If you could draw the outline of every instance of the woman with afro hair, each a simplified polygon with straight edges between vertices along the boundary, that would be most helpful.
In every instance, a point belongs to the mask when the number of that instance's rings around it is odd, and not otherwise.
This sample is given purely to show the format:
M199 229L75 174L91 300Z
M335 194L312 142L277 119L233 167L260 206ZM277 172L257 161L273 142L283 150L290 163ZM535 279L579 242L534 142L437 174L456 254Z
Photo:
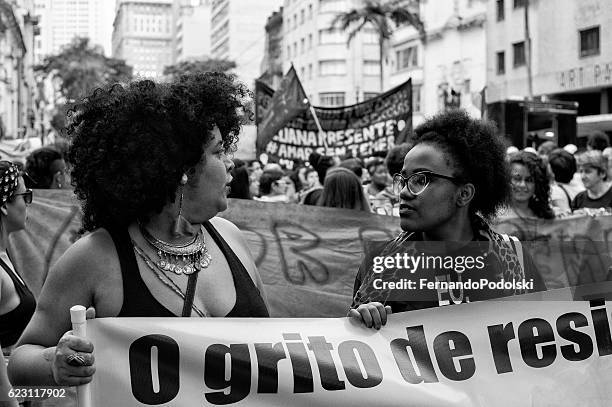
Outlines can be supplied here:
M95 371L92 342L72 335L68 309L76 303L92 308L97 317L269 317L260 278L245 240L235 225L215 215L227 208L227 196L233 165L231 158L244 117L251 114L247 107L248 90L231 76L220 73L199 73L181 77L172 83L160 84L145 80L96 90L71 111L68 132L72 140L67 160L72 164L72 182L83 209L83 230L90 232L68 249L51 271L42 291L36 311L12 357L9 374L14 385L50 385L73 386L90 382Z
M509 199L509 175L502 141L496 137L492 124L471 118L464 110L451 110L431 117L415 129L414 147L406 154L401 172L393 177L393 189L399 196L400 225L403 232L385 244L369 251L360 268L354 286L354 300L348 315L371 327L379 328L386 323L387 313L406 311L489 299L546 289L531 258L516 238L499 234L492 230L488 222ZM482 280L503 285L499 288L475 287L464 283ZM381 282L400 282L413 285L413 289L391 291L389 285ZM387 259L420 259L420 264L400 262L388 267Z
M511 156L509 160L511 174L510 183L512 192L510 205L504 216L508 217L552 219L555 217L553 209L550 204L550 182L548 177L546 165L542 159L535 154L523 151Z

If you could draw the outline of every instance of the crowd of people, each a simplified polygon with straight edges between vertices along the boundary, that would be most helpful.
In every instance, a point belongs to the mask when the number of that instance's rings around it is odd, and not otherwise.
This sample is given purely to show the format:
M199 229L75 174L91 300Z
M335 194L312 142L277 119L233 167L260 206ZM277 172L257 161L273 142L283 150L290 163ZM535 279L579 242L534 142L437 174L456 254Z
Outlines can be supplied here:
M590 138L586 152L541 145L541 151L507 149L489 122L473 119L463 110L444 111L416 127L411 143L397 145L383 155L364 158L332 157L315 153L290 171L275 163L231 159L243 121L251 115L247 89L232 76L219 73L200 73L183 76L168 84L142 80L98 89L71 110L67 131L71 145L65 154L47 148L33 153L22 170L10 163L0 162L0 246L0 274L1 278L0 318L19 318L10 332L0 331L1 346L17 344L11 353L8 374L13 385L79 385L91 381L96 368L92 341L72 335L68 309L76 303L88 307L88 317L269 317L269 306L256 265L240 229L216 215L228 207L228 197L280 204L296 203L396 216L403 232L375 253L369 253L356 273L353 304L347 304L348 315L369 327L381 328L390 313L515 295L547 289L530 256L516 239L494 232L490 223L500 216L550 219L588 208L609 207L612 199L607 160L611 152L600 136ZM482 293L464 291L450 300L434 290L422 293L422 297L392 301L372 286L372 257L424 251L423 242L446 242L445 254L485 254L487 278L509 281L529 280L536 282L530 288L493 290ZM82 237L68 249L51 270L34 307L34 300L6 253L6 235L24 227L25 206L33 200L30 188L64 188L70 184L82 204ZM437 269L435 277L455 281L462 276Z

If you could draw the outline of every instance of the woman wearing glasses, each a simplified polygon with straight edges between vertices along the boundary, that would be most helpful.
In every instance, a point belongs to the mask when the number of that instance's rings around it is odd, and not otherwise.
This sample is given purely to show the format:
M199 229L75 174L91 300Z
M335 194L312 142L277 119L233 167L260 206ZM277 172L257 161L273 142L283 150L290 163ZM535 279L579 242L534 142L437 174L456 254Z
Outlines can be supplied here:
M488 123L470 118L466 111L456 110L442 113L427 120L415 130L414 147L407 153L401 173L394 176L394 190L400 198L400 224L403 231L399 236L368 254L360 267L354 286L354 301L348 315L361 321L367 326L378 328L385 323L388 311L399 312L488 299L545 289L531 258L513 238L495 233L487 223L509 199L509 173L505 159L502 141L495 137L493 127ZM482 279L492 283L502 282L500 288L486 286L472 286L471 281ZM394 286L389 282L401 282Z
M226 209L233 162L230 156L235 147L244 117L250 115L246 101L248 90L229 75L208 72L183 76L171 83L161 84L145 80L98 89L76 107L69 130L72 141L68 154L75 193L82 201L84 229L90 232L69 248L53 267L43 287L34 316L22 336L9 366L12 383L20 385L78 385L90 382L95 371L93 342L72 335L68 309L75 304L94 308L96 317L269 317L259 274L244 238L235 225L215 215Z
M11 262L7 252L8 236L13 232L24 229L26 219L27 205L32 202L32 190L26 190L24 182L16 165L7 161L0 161L0 283L0 344L3 348L4 354L9 355L12 347L17 341L33 314L35 309L36 303L33 295ZM0 361L0 388L5 396L8 385L6 378L6 367L3 357Z

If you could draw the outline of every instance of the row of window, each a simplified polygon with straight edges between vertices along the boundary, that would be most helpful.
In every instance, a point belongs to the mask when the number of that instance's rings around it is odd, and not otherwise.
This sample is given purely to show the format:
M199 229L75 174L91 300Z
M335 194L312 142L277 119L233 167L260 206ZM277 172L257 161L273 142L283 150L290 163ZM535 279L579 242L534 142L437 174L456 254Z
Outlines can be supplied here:
M318 75L322 76L347 75L347 67L346 60L323 60L318 62ZM380 64L378 60L363 60L363 74L370 76L380 76ZM298 69L301 79L312 79L313 75L313 64L308 64L308 67L304 66Z
M324 29L319 31L319 38L318 45L339 44L346 44L348 38L346 33L339 29ZM286 49L287 58L293 58L313 48L313 35L308 33L308 36L300 39L299 44L299 53L298 50L298 41L294 41L293 46L288 45ZM366 29L362 32L363 44L378 44L378 37L376 31L373 29Z
M505 18L505 1L503 0L496 0L496 9L497 21L503 21ZM520 8L525 6L525 0L513 0L513 5L514 9Z
M152 17L136 16L131 19L130 30L131 31L149 32L156 33L154 32L163 33L170 33L170 21L168 18L158 17Z
M306 20L311 20L313 16L313 5L309 3L307 10L307 15L306 13L306 9L302 8L298 14L297 12L293 14L293 18L288 17L287 27L287 31L292 29L296 29L300 25L304 24ZM298 21L298 15L299 17L299 24Z
M326 107L333 107L342 106L346 105L345 100L345 92L321 92L319 95L319 105ZM412 102L413 112L421 112L421 85L412 85ZM375 97L378 96L378 92L364 92L363 97L363 101L366 101Z
M600 27L598 26L579 31L579 40L580 44L579 49L579 57L585 57L600 54ZM520 41L512 44L513 60L513 67L515 68L523 66L526 64L526 50L524 41ZM496 70L498 75L505 74L506 70L505 55L505 51L498 51L496 54L497 69Z

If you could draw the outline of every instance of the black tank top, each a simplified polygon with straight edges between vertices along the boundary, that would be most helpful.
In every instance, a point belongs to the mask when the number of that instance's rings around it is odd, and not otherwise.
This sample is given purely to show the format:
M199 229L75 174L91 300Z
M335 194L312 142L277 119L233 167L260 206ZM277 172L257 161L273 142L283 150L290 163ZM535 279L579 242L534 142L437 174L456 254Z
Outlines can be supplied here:
M10 267L0 258L0 265L10 277L14 285L20 301L18 306L4 315L0 315L0 343L2 347L7 347L15 344L24 330L31 318L36 308L36 302L32 293L28 288Z
M131 240L127 229L121 230L109 230L117 251L120 263L123 282L123 302L122 307L117 317L173 317L177 316L157 301L141 278ZM230 247L217 231L210 223L206 221L203 225L223 253L230 267L234 282L236 294L236 303L226 317L269 317L269 312L258 290L244 266Z

